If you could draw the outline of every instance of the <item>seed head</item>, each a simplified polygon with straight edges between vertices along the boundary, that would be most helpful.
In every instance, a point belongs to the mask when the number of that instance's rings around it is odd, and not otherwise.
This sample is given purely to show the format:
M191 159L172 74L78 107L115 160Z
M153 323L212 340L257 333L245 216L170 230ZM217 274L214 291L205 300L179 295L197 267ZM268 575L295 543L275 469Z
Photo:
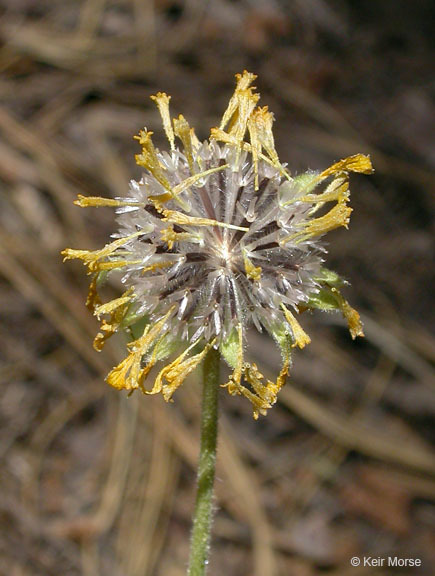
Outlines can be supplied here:
M78 196L78 206L111 206L116 208L118 228L113 241L98 251L65 249L65 259L81 258L92 276L87 305L98 318L104 317L93 347L101 351L106 339L119 330L128 328L136 339L128 344L129 355L108 374L107 382L116 388L153 394L161 392L167 401L185 378L201 361L211 346L218 347L233 371L226 386L230 394L242 394L253 403L255 418L273 405L289 371L291 348L304 346L311 341L297 320L298 313L307 309L339 309L347 319L352 337L363 335L359 315L340 294L339 289L345 282L322 265L325 250L321 240L324 234L350 221L348 172L371 173L371 159L360 154L341 160L323 172L312 171L293 177L277 157L272 130L273 116L266 107L257 107L259 96L251 85L256 76L245 71L237 77L237 84L219 127L212 128L209 140L201 142L182 115L170 122L169 96L161 92L152 97L158 107L170 148L169 152L158 150L153 144L152 133L144 129L136 136L142 149L135 159L145 170L140 181L131 181L128 196L114 199ZM282 349L283 367L275 382L265 381L257 366L244 360L247 332L251 327L269 333ZM116 272L120 274L127 291L119 298L102 305L97 291L108 275ZM146 385L146 379L153 365L172 356L176 357L159 371L151 391Z

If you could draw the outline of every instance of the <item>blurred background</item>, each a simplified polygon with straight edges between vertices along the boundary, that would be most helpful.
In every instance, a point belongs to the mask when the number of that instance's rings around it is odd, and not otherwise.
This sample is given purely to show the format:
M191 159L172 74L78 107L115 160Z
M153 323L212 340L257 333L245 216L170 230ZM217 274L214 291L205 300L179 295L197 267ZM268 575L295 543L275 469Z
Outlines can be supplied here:
M435 149L432 144L435 120L433 100L433 4L428 0L371 2L338 0L154 0L0 0L0 347L2 392L0 396L0 573L9 576L180 576L185 575L199 439L200 371L177 392L174 403L166 405L161 397L125 397L106 386L104 376L124 355L125 341L114 338L99 355L91 347L99 323L85 309L88 279L80 262L62 264L60 252L64 247L99 248L115 229L112 209L80 209L72 204L77 195L123 196L130 178L141 178L133 157L139 147L132 138L144 125L155 132L156 142L166 147L158 113L148 96L160 90L172 94L172 115L183 113L203 139L217 123L234 88L234 74L246 68L259 76L255 84L275 116L277 151L293 172L324 168L340 158L360 152L372 154L375 176L351 176L353 214L350 231L339 230L329 235L329 266L351 281L346 295L363 316L366 338L353 343L338 314L302 317L313 344L295 354L291 378L269 416L253 421L249 402L222 393L215 521L210 576L296 576L392 573L390 568L352 568L351 556L420 558L423 568L396 570L401 574L433 574L435 465L432 451L434 403L432 308L432 220ZM255 335L254 358L269 377L278 371L279 355L272 342Z

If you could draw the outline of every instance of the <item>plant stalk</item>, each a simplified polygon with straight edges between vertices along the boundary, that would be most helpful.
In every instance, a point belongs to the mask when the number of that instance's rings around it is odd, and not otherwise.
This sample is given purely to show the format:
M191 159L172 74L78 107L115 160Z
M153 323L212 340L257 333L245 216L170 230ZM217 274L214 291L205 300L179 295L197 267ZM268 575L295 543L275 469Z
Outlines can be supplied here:
M215 474L216 451L218 423L218 397L219 389L220 353L212 347L205 357L203 371L203 391L201 421L201 433L200 450L198 470L196 499L191 539L188 576L205 576L207 567L209 555L213 509L213 490Z

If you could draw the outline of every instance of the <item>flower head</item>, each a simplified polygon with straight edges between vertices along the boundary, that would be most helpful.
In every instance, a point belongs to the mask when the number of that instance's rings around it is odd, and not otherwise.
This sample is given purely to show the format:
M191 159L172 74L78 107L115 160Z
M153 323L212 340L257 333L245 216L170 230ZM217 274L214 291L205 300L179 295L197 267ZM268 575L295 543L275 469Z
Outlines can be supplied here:
M324 247L321 240L324 234L350 221L348 172L371 173L372 167L368 156L356 155L342 160L322 172L309 171L293 178L277 156L272 130L273 116L266 107L257 107L259 97L252 86L255 76L246 71L237 77L236 88L219 126L212 129L209 140L200 143L184 116L170 120L169 96L161 92L154 96L171 150L162 152L153 145L152 132L143 129L137 138L142 149L135 159L145 170L140 181L131 181L128 196L114 199L78 196L78 206L111 206L116 208L118 228L113 241L97 251L67 249L63 252L65 259L79 258L85 263L92 278L87 305L103 323L93 345L100 351L109 336L121 329L130 329L136 338L128 344L129 355L108 374L107 382L116 388L162 394L167 401L185 378L201 361L211 346L218 347L233 371L226 386L230 393L244 395L253 403L255 417L272 406L288 374L291 348L304 346L311 341L296 317L305 309L341 310L348 322L352 338L363 334L358 314L341 295L339 289L344 283L336 274L323 267ZM244 360L247 332L251 327L270 333L282 350L283 366L275 382L265 381L257 366ZM100 301L97 291L108 275L119 272L126 290L122 296L105 304ZM151 389L145 384L152 366L172 356L176 357L160 370Z

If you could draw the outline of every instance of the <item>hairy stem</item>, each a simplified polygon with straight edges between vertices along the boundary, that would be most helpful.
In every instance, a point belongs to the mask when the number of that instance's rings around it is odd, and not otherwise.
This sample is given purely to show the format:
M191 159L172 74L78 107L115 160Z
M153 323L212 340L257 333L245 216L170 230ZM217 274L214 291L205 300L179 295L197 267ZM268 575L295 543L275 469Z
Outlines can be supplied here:
M188 576L203 576L206 572L208 561L212 520L213 492L215 473L216 450L218 422L218 403L220 356L219 351L211 348L204 361L203 376L203 393L201 423L201 439L197 481L197 489L195 509L192 529Z

